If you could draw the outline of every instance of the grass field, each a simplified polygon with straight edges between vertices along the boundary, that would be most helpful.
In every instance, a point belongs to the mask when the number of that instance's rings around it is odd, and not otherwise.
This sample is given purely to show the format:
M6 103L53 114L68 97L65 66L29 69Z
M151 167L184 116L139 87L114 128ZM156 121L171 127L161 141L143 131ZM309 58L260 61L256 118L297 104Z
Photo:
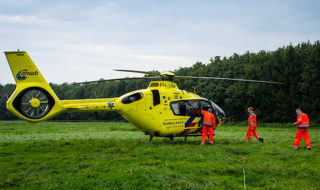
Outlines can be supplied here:
M310 134L313 150L307 151L302 140L299 150L293 150L292 145L295 135L296 129L285 125L271 124L258 125L258 133L266 139L264 145L255 139L248 143L244 142L247 127L243 124L222 126L216 130L215 146L200 146L200 137L193 137L184 142L182 138L175 138L175 145L171 145L168 138L154 138L152 144L148 143L149 138L129 124L125 123L83 122L47 122L32 124L20 121L0 121L0 188L5 189L140 189L243 189L242 158L246 157L246 177L247 189L320 189L320 127L314 127L310 129Z

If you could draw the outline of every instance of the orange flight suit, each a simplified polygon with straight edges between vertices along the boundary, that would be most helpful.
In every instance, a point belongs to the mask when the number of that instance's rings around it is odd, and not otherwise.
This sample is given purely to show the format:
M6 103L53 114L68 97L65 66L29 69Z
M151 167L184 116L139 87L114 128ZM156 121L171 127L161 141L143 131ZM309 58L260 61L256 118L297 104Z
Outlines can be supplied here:
M206 137L208 132L209 132L209 143L212 144L213 144L213 135L215 127L216 127L215 116L211 113L207 111L201 110L201 115L202 113L204 117L203 120L202 138L202 140L201 144L205 144Z
M311 144L309 135L308 131L309 125L310 124L309 119L307 115L308 114L302 113L297 116L297 122L294 124L298 125L298 128L295 140L293 144L294 144L295 148L298 148L299 144L303 135L306 146L312 147L311 146Z
M252 135L258 139L258 140L262 138L257 134L256 130L257 126L256 121L256 117L255 113L252 112L249 116L248 119L248 124L249 124L247 132L247 140L245 141L250 141L251 137L251 134L254 134Z

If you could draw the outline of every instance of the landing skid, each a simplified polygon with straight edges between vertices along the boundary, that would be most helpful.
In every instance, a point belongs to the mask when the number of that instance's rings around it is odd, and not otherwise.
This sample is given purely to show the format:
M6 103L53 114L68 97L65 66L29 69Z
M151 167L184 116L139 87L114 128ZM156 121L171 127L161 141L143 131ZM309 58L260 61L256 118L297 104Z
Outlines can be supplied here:
M170 136L156 136L159 137L165 137L170 139L171 140L171 144L174 144L174 137L184 137L184 142L188 141L187 140L187 137L196 137L201 136L203 135L199 133L197 134L182 135ZM149 142L150 143L151 143L154 136L155 135L150 135ZM214 133L213 136L215 135Z
M173 136L169 136L167 137L171 140L171 144L174 144L174 137ZM152 142L153 136L154 135L150 135L149 142L150 144Z

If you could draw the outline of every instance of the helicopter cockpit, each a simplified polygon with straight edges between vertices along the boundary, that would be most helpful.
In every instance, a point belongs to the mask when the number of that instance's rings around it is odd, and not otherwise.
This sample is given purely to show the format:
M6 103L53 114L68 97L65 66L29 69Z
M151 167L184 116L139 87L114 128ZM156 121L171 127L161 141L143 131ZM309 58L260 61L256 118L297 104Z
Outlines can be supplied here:
M226 115L224 111L216 104L212 101L210 99L210 103L213 108L215 113L216 113L217 117L218 115L219 117L220 118L224 121L226 119Z
M214 110L214 114L216 118L217 121L219 121L218 116L221 120L225 120L226 119L226 115L222 109L212 101L204 99L200 100L198 99L194 99L196 100L183 100L171 102L170 105L172 110L175 115L184 116L199 117L203 116L201 114L201 108L205 110L208 110L208 108L212 108Z

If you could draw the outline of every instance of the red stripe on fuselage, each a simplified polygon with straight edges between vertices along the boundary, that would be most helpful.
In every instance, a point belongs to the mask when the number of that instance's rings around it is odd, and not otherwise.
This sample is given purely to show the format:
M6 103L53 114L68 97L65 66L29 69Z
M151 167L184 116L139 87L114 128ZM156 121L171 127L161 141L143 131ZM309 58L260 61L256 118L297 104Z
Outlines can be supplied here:
M191 130L192 129L184 129L184 131L179 134L184 134Z
M196 124L197 123L192 123L187 127L194 127Z

